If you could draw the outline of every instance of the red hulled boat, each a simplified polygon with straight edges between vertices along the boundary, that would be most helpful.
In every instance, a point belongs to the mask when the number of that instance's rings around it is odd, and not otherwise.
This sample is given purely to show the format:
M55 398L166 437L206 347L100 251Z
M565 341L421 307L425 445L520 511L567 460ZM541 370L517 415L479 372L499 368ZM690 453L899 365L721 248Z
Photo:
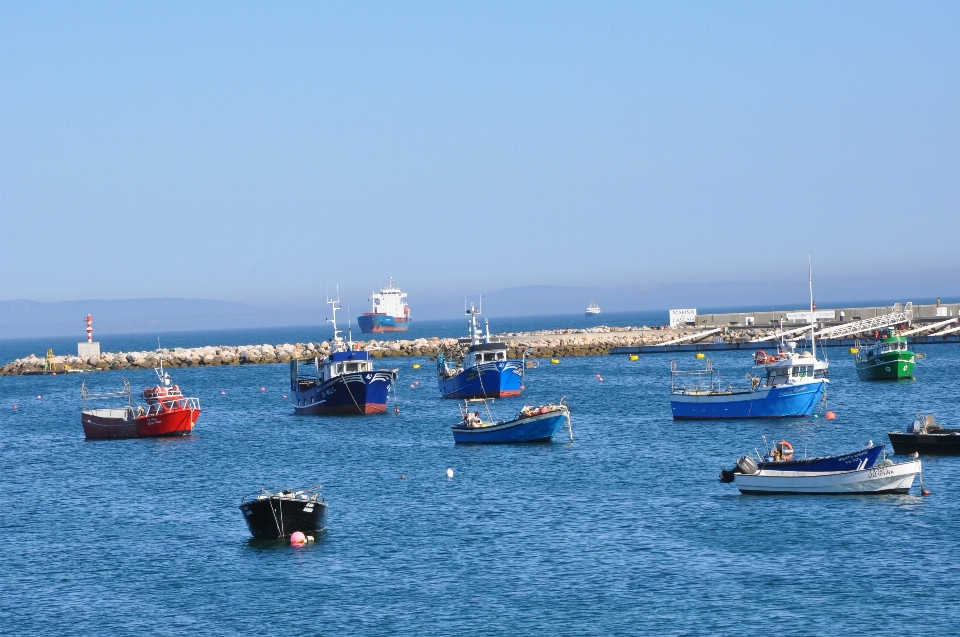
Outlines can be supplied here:
M124 379L124 391L94 394L88 391L84 382L82 389L82 422L86 439L114 439L190 435L201 410L198 398L184 397L178 386L172 384L169 373L163 371L162 365L156 370L160 383L154 387L144 389L142 394L147 406L132 407L129 382ZM124 398L128 399L125 407L86 410L86 402L92 400L118 398Z

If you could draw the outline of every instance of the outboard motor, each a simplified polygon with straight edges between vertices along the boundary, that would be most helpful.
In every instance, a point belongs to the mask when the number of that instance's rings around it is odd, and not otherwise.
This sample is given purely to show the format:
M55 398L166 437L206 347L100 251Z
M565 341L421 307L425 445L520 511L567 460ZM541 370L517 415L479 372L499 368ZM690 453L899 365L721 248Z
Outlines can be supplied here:
M747 475L752 475L758 472L759 468L757 463L751 456L743 456L737 460L737 470L741 473Z

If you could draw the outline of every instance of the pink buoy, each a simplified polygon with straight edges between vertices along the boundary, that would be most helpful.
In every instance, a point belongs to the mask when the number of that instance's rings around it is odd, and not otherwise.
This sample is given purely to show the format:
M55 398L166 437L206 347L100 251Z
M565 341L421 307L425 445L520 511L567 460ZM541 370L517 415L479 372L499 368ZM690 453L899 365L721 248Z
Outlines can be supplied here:
M600 382L604 382L603 376L602 378L599 374L598 375L597 373L597 378Z
M836 418L836 414L832 411L827 411L825 415L825 419L829 420L833 420Z
M287 395L283 395L282 397L283 399L287 399Z
M43 398L39 395L36 396L37 400L41 400Z
M225 396L225 391L221 391L221 396Z
M421 383L418 381L417 381L413 384L418 385Z
M290 538L290 542L291 546L298 546L302 545L306 543L306 537L301 531L297 531L292 534Z
M410 388L415 388L415 386L416 385L412 384L411 383Z
M265 387L261 387L260 390L261 392L265 392Z
M13 405L13 409L15 410L18 409L18 405Z

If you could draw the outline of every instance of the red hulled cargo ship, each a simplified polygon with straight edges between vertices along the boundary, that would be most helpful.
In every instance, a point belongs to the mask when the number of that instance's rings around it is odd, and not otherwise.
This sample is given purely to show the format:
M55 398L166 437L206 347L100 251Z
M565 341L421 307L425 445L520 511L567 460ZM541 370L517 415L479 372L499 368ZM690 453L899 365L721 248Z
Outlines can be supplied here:
M82 389L82 423L86 439L112 439L175 436L190 435L201 411L198 398L184 396L177 385L172 384L169 373L163 371L162 365L156 370L159 380L158 385L143 390L142 395L146 405L133 408L129 382L123 379L124 389L118 392L96 393L89 392L84 382ZM87 400L126 398L127 405L118 408L86 409Z

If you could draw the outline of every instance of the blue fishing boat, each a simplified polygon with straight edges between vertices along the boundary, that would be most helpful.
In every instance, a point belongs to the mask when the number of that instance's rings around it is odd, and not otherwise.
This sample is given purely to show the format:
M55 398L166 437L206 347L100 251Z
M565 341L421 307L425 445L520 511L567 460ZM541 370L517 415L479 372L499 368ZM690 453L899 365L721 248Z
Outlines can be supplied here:
M296 413L313 415L332 414L372 414L385 412L390 390L397 376L396 370L376 370L367 352L359 350L350 339L344 343L336 326L336 311L340 309L338 301L329 301L333 311L333 319L327 319L333 323L334 335L329 356L313 358L306 364L301 366L305 361L290 359L291 401Z
M810 416L823 397L828 379L824 376L825 369L819 369L814 358L808 353L787 352L772 363L765 364L766 374L763 379L748 374L750 386L725 385L709 359L704 370L683 371L677 369L675 362L671 363L671 408L674 420L730 419Z
M485 336L478 327L476 317L481 312L472 305L465 313L470 316L468 327L470 334L468 339L461 339L460 346L466 346L466 352L454 351L440 352L437 362L438 386L442 397L459 399L482 398L500 398L520 395L524 387L524 360L508 359L507 344L492 342L487 321ZM462 358L458 361L450 360L458 355Z
M751 384L742 386L724 384L708 359L704 370L679 371L675 362L671 362L671 408L674 420L731 419L809 416L824 398L828 382L827 375L829 365L826 360L818 360L816 356L815 325L815 306L813 302L811 267L810 284L810 351L796 351L797 341L784 341L782 329L778 353L770 355L761 349L754 356L756 366L762 368L763 377L746 374Z
M571 441L573 438L569 410L562 398L560 403L536 407L525 406L515 419L504 421L493 421L484 399L465 400L461 408L461 422L452 428L455 443L513 443L542 442L551 440L563 424L567 424ZM471 403L483 402L489 419L483 421L479 409L471 414Z

